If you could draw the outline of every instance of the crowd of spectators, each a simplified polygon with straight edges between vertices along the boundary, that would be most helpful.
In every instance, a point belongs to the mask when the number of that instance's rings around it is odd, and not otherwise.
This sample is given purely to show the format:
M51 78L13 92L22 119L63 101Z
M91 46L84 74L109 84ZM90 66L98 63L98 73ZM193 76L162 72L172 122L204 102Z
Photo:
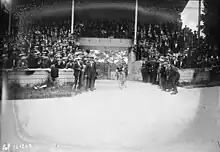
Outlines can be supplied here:
M78 46L76 42L77 37L88 37L111 38L120 38L133 39L134 33L134 24L132 21L124 20L119 21L99 20L87 20L85 21L76 21L74 30L74 34L71 34L70 29L70 21L63 21L58 23L50 22L48 23L37 21L26 28L26 32L18 32L12 41L5 43L3 47L2 61L5 68L48 68L56 61L57 68L69 68L74 60L75 52L86 52ZM142 58L151 58L161 56L168 56L172 59L174 63L178 63L178 68L193 68L210 67L219 63L220 58L218 54L213 53L201 38L201 44L198 45L197 34L186 27L182 29L181 27L181 23L176 23L168 22L161 24L138 24L137 41L136 53L138 61Z
M110 38L129 39L133 38L134 32L134 25L133 21L125 20L126 19L119 21L113 20L113 21L101 19L97 21L90 20L84 21L86 22L81 23L82 27L81 36L84 37L93 37Z

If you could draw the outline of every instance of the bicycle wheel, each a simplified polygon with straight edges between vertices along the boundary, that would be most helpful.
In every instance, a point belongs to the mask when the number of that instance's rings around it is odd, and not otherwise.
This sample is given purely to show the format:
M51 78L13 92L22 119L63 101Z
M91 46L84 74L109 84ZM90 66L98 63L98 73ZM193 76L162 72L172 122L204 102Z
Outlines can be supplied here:
M126 88L126 84L125 83L126 79L125 78L125 74L123 73L121 73L120 82L122 90L124 88Z
M119 88L122 89L123 87L123 83L122 74L120 72L119 77L119 82L118 80L119 84Z

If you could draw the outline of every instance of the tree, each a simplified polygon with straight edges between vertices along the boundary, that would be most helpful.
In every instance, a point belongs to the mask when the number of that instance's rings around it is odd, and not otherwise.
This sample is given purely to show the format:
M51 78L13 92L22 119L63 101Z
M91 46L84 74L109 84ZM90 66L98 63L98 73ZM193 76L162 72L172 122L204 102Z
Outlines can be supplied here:
M201 18L203 20L204 24L202 27L202 31L204 32L206 41L209 44L213 47L217 47L219 51L220 47L219 41L220 39L220 1L218 0L203 0L204 6L203 14ZM219 52L220 54L220 51Z

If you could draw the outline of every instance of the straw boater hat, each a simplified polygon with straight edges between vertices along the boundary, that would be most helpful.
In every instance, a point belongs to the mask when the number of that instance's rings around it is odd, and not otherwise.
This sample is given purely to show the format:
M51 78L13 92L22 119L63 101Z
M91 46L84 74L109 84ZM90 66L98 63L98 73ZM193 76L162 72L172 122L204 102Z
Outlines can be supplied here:
M63 57L62 60L67 60L67 57Z
M36 51L35 54L38 55L41 53L38 51Z
M63 56L62 55L58 53L59 54L56 54L57 59L58 58Z
M25 60L26 58L26 56L23 56L22 55L21 60Z
M6 57L6 54L2 54L2 58Z
M162 58L160 58L159 61L164 62L164 59Z
M81 59L78 55L75 59L76 60L80 60Z
M26 56L24 55L26 54L22 53L18 56L21 57Z
M75 52L75 55L82 55L82 52Z
M72 57L67 59L70 61L74 61L74 58Z
M41 57L45 60L49 58L47 56L43 56Z

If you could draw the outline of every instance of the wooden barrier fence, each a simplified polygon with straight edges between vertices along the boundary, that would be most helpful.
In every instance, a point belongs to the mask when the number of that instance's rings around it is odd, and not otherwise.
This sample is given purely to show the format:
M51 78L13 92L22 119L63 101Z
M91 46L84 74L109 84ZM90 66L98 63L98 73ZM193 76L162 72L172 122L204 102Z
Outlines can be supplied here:
M28 86L26 85L32 86L45 83L48 79L50 75L50 69L25 69L17 70L7 69L2 71L5 73L3 74L7 76L7 80L8 84L10 84L14 82L19 84L22 86ZM205 81L210 81L210 72L209 70L201 69L181 69L179 70L180 74L180 83L201 83ZM59 69L59 82L61 85L70 82L74 82L73 71L72 69ZM137 62L132 65L132 73L129 74L129 79L135 81L142 81L141 71L140 73L141 64ZM108 72L107 70L107 75L103 77L98 78L100 79L110 79L114 80L115 78L115 71L113 71L109 70Z

